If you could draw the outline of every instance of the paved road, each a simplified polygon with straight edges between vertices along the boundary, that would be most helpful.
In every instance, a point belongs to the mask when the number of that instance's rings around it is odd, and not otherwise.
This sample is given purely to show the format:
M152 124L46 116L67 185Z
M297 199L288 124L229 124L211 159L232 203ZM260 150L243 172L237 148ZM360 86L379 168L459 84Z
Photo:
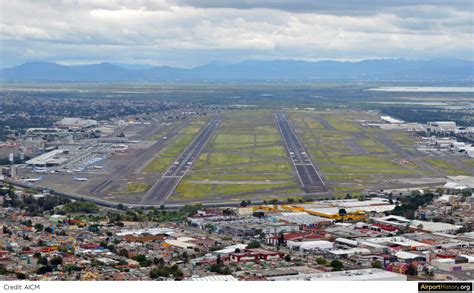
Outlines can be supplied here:
M199 155L213 133L218 128L223 118L219 115L212 118L202 129L186 149L173 164L168 169L164 174L148 191L141 200L141 204L156 204L165 202L166 200L174 190L186 173L191 167L194 162L199 156Z
M308 154L306 152L284 114L280 113L276 113L275 118L282 136L284 140L286 149L290 157L294 167L299 177L303 190L307 193L324 192L328 190L319 173L316 169Z
M337 129L325 120L322 116L318 115L315 115L314 118L316 120L325 127L326 130L335 131L337 131Z

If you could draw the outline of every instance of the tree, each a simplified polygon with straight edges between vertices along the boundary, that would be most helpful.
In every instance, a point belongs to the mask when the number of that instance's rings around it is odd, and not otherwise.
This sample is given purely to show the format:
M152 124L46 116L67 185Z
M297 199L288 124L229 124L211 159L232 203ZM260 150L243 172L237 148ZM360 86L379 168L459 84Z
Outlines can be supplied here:
M291 256L287 254L287 256L286 254L284 258L286 262L290 262L291 260Z
M472 192L467 190L463 190L461 194L464 198L472 196Z
M278 199L273 199L269 201L269 204L275 205L278 204Z
M210 272L214 272L220 274L221 274L222 270L222 264L216 263L210 265L209 270Z
M251 241L247 246L246 248L249 249L260 248L261 246L259 242L255 241Z
M123 248L119 251L118 255L124 257L128 257L129 253L127 249Z
M216 226L213 225L209 223L207 223L204 227L204 228L207 232L211 233L217 230Z
M464 226L460 228L455 232L458 234L460 234L465 233L470 231Z
M162 265L160 265L160 266L156 268L151 270L150 273L150 278L155 279L159 277L168 277L170 273L170 271L169 267Z
M64 210L67 212L72 213L76 212L93 213L100 211L98 207L95 203L91 202L79 201L75 201L77 202L71 202L64 205Z
M139 255L135 255L135 256L131 258L141 263L146 261L147 260L146 256L142 254L137 254Z
M401 198L401 205L397 205L392 211L391 214L396 215L403 216L409 219L414 219L415 212L419 207L424 205L432 201L434 197L434 195L430 193L421 195L419 192L413 192L411 195L403 198Z
M194 204L190 205L188 204L181 208L179 212L184 215L187 216L192 216L197 213L197 211L201 210L203 207L203 205L199 203L198 204Z
M343 208L339 209L339 212L338 212L341 217L342 215L342 217L346 215L347 213L347 211Z
M337 260L332 260L334 261L331 261L330 265L333 269L331 270L336 271L341 271L343 268L343 263L341 261Z
M165 264L165 260L162 258L157 258L155 257L153 261L156 265L163 266Z
M21 224L27 226L28 227L32 227L32 222L29 218L28 220L21 222Z
M222 210L222 213L227 216L230 216L235 215L235 211L229 208L226 208Z
M372 262L372 267L375 268L382 269L383 267L383 265L381 261L377 260L376 260Z
M62 264L63 262L63 260L61 256L56 256L52 258L50 262L52 266L53 265L54 267L58 267L57 266Z
M182 254L182 258L185 263L187 263L189 259L189 256L187 252L185 250Z
M37 264L40 265L47 265L48 263L48 259L46 258L47 257L39 256L37 260Z
M172 274L175 279L181 279L183 276L184 275L182 271L178 269L173 272L172 273Z
M411 264L410 264L407 269L407 274L411 276L416 276L417 274L417 269L415 265Z
M71 273L75 271L81 271L82 269L78 266L74 264L68 264L64 265L64 270L69 273Z
M48 265L44 265L46 266L42 266L37 270L37 274L45 274L53 271L52 267Z
M11 230L6 226L3 226L2 229L3 234L11 234Z
M37 232L38 232L44 229L43 225L39 224L41 223L36 223L34 227L35 227L36 231Z
M209 266L209 271L220 274L226 275L231 274L231 269L227 266L225 266L221 263L217 263L217 262Z
M316 259L316 262L320 265L327 265L327 260L324 258L320 257Z
M223 274L225 275L229 275L233 272L232 271L228 266L225 266L223 270Z

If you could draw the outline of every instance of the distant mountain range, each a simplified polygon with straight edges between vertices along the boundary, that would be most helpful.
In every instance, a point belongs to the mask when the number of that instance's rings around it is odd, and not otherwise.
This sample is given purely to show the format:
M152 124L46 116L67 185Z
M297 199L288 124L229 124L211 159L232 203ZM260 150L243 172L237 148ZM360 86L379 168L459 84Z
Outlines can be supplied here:
M186 69L166 66L152 66L144 65L103 63L87 65L74 65L68 66L47 62L30 62L17 66L0 70L0 80L4 81L17 82L145 82L214 81L330 81L338 80L361 81L469 81L474 80L474 60L447 59L419 60L395 59L382 59L380 60L366 60L358 62L323 61L314 62L281 60L275 61L246 61L238 63L226 63L214 62L190 69Z

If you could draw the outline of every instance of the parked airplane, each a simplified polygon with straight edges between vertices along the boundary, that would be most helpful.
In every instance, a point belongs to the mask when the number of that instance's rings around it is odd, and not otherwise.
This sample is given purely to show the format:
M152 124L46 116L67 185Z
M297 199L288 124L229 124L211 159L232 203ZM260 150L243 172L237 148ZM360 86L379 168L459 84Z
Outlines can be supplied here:
M28 182L32 183L33 182L37 182L42 180L42 176L35 178L29 178L23 179L24 182Z
M47 173L47 169L42 167L34 167L33 170L33 172L38 173Z

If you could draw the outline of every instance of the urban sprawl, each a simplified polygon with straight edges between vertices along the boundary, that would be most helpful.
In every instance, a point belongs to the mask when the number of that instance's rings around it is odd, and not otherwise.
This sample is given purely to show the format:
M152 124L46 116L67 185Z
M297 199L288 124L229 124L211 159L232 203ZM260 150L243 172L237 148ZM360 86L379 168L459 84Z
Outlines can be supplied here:
M3 162L0 189L0 280L146 280L235 281L258 280L284 281L337 280L472 280L474 276L474 196L474 127L459 125L454 121L407 122L374 109L335 109L282 107L270 110L243 103L229 105L118 99L85 101L78 99L66 99L58 106L54 100L33 99L25 106L5 98L2 102L0 155Z

